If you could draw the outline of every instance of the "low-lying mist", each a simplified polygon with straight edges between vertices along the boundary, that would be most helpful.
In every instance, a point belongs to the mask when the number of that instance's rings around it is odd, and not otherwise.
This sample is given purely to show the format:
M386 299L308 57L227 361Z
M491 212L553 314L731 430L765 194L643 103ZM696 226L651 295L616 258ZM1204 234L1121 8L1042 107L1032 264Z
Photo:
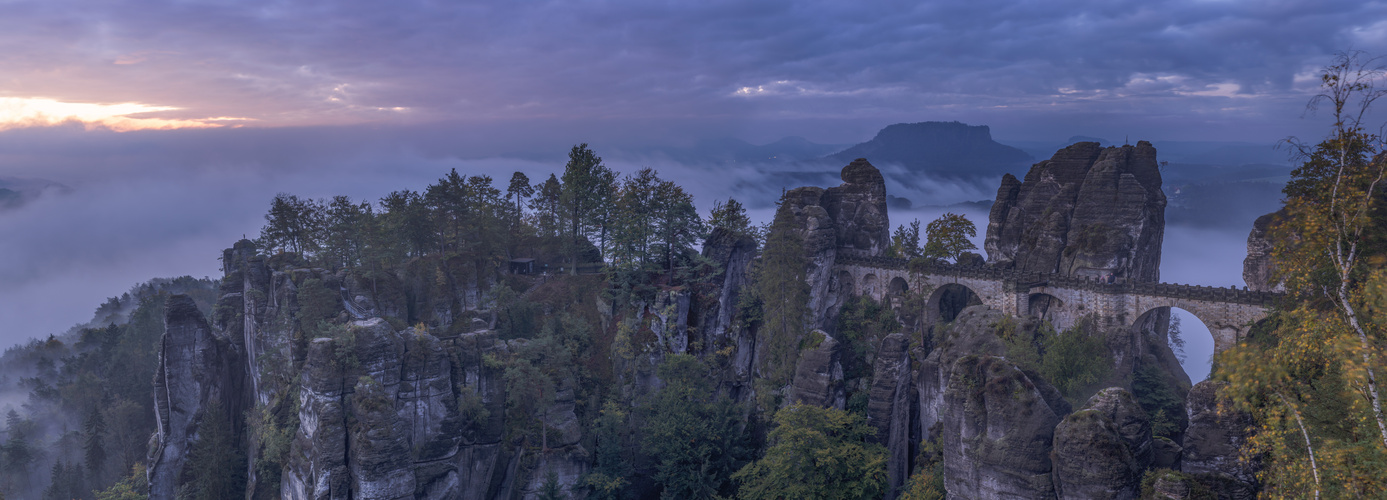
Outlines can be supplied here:
M292 161L268 162L244 153L233 162L216 161L210 156L179 155L175 160L160 157L158 147L143 153L126 151L116 171L82 170L72 158L55 158L54 179L73 188L69 191L52 190L17 208L0 212L0 286L0 344L8 345L61 332L91 319L96 305L150 278L186 275L219 277L219 252L243 236L256 238L270 201L279 191L315 199L345 194L357 200L376 200L394 190L421 190L454 168L464 175L490 175L502 190L514 171L525 172L533 184L562 171L566 147L532 156L546 160L505 158L465 159L398 148L364 148L352 154L334 150L315 157L309 145L299 145ZM608 154L605 162L622 175L648 166L687 189L705 214L714 201L734 197L745 204L756 223L769 221L782 191L805 185L829 187L839 184L838 166L822 162L733 163L699 164L646 156L631 160ZM1219 286L1240 285L1246 234L1256 213L1246 210L1200 217L1175 217L1167 228L1163 256L1162 281ZM892 226L918 219L927 223L946 211L964 214L979 227L974 241L981 249L987 221L987 211L1000 178L933 178L890 164L880 164L891 200ZM1198 380L1206 372L1211 339L1191 317L1184 322L1191 375ZM135 168L141 161L154 167ZM591 146L602 156L601 144Z

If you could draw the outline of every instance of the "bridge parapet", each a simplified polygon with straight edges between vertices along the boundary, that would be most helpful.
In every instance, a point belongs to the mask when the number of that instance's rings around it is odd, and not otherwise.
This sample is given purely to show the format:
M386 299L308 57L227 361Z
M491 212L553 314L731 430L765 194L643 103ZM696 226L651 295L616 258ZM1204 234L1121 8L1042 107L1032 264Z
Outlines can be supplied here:
M925 274L1001 281L1014 283L1018 286L1043 286L1081 290L1105 294L1124 295L1145 295L1181 299L1269 306L1284 295L1278 293L1205 286L1154 282L1122 283L1105 283L1100 280L1054 273L1046 273L997 268L989 266L965 266L934 262L918 266L917 270ZM882 269L909 270L909 260L896 258L839 256L835 264Z

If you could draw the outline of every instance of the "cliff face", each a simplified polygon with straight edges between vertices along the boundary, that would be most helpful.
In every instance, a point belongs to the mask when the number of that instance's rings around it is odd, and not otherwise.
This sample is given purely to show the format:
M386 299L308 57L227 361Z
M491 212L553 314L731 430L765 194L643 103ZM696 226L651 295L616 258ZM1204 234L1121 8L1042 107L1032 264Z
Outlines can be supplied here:
M535 454L504 443L506 403L504 368L484 362L512 351L524 340L503 341L484 321L474 320L469 327L440 321L446 328L431 331L395 327L374 314L380 309L366 284L324 270L298 267L291 256L259 257L250 242L242 241L224 253L225 273L213 323L209 324L186 297L170 298L159 371L160 428L149 474L155 498L171 498L187 479L181 475L190 448L197 440L196 425L215 401L237 429L250 429L242 418L252 407L292 430L287 453L272 456L260 438L242 437L250 462L266 461L281 472L264 478L265 466L249 467L248 489L252 498L328 499L369 498L483 499L535 497L552 470L563 488L572 488L589 466L589 456L582 446L573 387L559 387L550 403L534 410L550 430L545 449ZM728 260L748 260L743 249L732 248ZM323 319L343 324L327 331L318 326ZM449 299L421 303L458 304ZM386 294L386 304L398 298Z
M244 375L241 363L244 357L231 340L213 330L190 297L183 295L173 295L166 300L165 333L161 341L158 367L154 383L157 426L157 445L150 450L148 474L151 498L173 498L181 484L180 478L190 451L199 438L199 425L209 417L208 410L220 410L232 419L233 427L238 426L244 408L242 386Z
M1058 151L1051 159L1034 164L1022 182L1009 175L1005 176L989 216L985 245L989 264L1025 270L1093 277L1113 274L1116 278L1135 281L1158 281L1166 199L1161 189L1161 179L1155 149L1145 140L1136 145L1104 148L1097 143L1081 142Z
M1274 245L1270 234L1272 226L1287 216L1285 209L1263 215L1257 218L1247 240L1247 256L1244 261L1243 277L1249 289L1255 291L1270 291L1279 292L1284 291L1284 284L1275 281L1274 275L1276 270L1271 256L1271 252Z
M1213 412L1212 392L1191 395L1190 426L1181 443L1154 438L1132 376L1142 367L1153 367L1171 382L1176 400L1189 388L1166 345L1145 332L1165 320L1152 314L1141 327L1105 325L1101 332L1112 363L1111 380L1076 413L1057 387L1013 351L1018 339L1037 338L1044 322L1035 316L1012 318L982 305L964 308L950 323L929 331L907 318L930 314L906 291L855 310L839 333L839 314L863 292L837 282L832 271L838 257L878 257L890 242L884 179L870 163L859 158L842 169L840 187L791 189L784 198L805 241L813 333L794 361L793 379L785 387L762 387L755 378L756 335L742 308L757 250L754 238L720 229L705 240L698 280L667 287L665 274L638 284L651 290L617 302L599 276L503 276L515 286L517 309L460 312L484 303L476 287L488 279L456 280L444 272L454 261L415 259L392 275L366 278L308 267L291 255L259 256L251 242L241 242L223 255L226 275L211 325L183 300L170 300L159 370L159 435L149 474L156 492L177 492L186 451L197 442L197 424L214 402L251 435L242 440L250 463L250 498L528 499L555 485L578 499L586 494L583 478L599 464L603 439L639 443L639 430L622 430L604 439L595 426L605 402L622 402L624 412L664 386L655 367L676 353L700 357L715 394L742 403L749 414L796 402L861 412L889 453L887 500L893 499L925 456L940 457L946 487L958 498L1132 498L1141 473L1154 467L1194 467L1242 494L1255 490L1254 473L1229 462L1246 422ZM1005 178L987 228L991 264L1080 275L1114 274L1125 280L1157 280L1164 201L1153 148L1145 144L1103 149L1092 143L1075 144L1032 168L1025 181ZM635 463L630 494L655 494L650 466ZM596 346L579 360L549 349L559 343ZM271 444L262 431L267 427L285 431L287 445Z
M890 244L890 225L887 213L885 182L880 172L865 159L858 158L843 168L841 174L843 184L833 188L803 187L787 191L784 202L795 215L809 262L806 276L811 286L810 309L813 315L813 326L832 330L833 316L840 304L834 302L832 267L837 256L870 257L880 256Z

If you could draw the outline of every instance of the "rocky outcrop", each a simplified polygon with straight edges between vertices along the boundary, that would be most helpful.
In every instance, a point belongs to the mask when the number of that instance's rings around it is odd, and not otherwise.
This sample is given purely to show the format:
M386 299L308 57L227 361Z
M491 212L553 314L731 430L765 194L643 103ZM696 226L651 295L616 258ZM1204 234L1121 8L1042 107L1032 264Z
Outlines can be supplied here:
M1004 356L1005 348L995 333L996 326L1004 321L1006 315L986 306L973 306L964 309L948 327L936 331L936 345L919 365L915 386L918 394L920 434L930 436L934 427L942 422L945 396L956 360L968 355ZM1067 406L1060 414L1068 413Z
M197 307L193 299L185 295L173 295L166 300L165 329L159 348L159 362L154 383L155 406L157 422L156 443L149 456L148 478L151 498L173 498L181 485L184 465L193 446L199 440L198 427L208 416L209 410L222 412L230 421L233 429L239 429L244 409L242 386L242 354L229 339L216 334Z
M1051 159L1035 164L1026 175L1023 182L1008 174L1003 180L990 214L985 243L989 264L1023 270L1095 277L1112 274L1118 279L1148 282L1158 280L1166 198L1163 192L1155 148L1144 140L1135 145L1103 148L1095 142L1081 142L1058 151Z
M1254 498L1259 487L1256 478L1257 464L1244 461L1240 456L1239 451L1248 439L1248 432L1253 423L1250 415L1232 409L1225 398L1219 397L1218 392L1226 383L1204 380L1190 389L1186 403L1189 421L1183 440L1182 470L1187 473L1209 477L1210 481L1203 481L1216 488L1220 498L1247 499Z
M801 352L796 368L791 390L791 402L840 409L845 407L845 393L843 385L844 374L841 359L842 351L840 343L820 330L815 330L810 337L822 336L823 340L815 347Z
M1056 428L1054 438L1055 484L1060 499L1136 499L1142 473L1150 464L1152 456L1152 440L1149 420L1133 396L1125 390L1114 387L1101 391L1090 398L1085 408L1066 417Z
M1271 238L1271 227L1288 216L1284 208L1279 211L1263 215L1257 218L1247 240L1247 254L1243 266L1243 277L1249 289L1255 291L1283 292L1285 288L1283 284L1275 280L1274 275L1276 270L1271 256L1271 252L1274 244Z
M917 409L916 394L913 387L909 337L901 333L894 333L885 337L876 353L867 409L868 423L877 429L877 440L886 446L889 454L887 465L888 480L886 499L894 498L896 490L904 483L911 470L911 460L915 454L915 443L919 443L920 435L913 425Z
M750 235L737 233L720 227L714 229L703 243L702 255L713 263L719 271L712 281L717 284L716 302L701 305L701 336L704 340L705 352L715 351L732 343L733 318L744 287L749 284L748 273L752 260L756 257L757 245L755 238Z
M858 158L841 170L843 184L833 188L803 187L785 192L783 209L789 209L795 216L795 228L803 238L808 262L806 277L811 286L809 307L813 317L813 326L832 331L834 315L837 311L830 288L832 266L837 256L879 257L890 244L890 226L887 214L887 204L884 179L879 171L865 159Z
M486 367L482 357L500 355L507 349L491 331L480 330L444 340L414 328L396 331L379 318L350 323L344 336L311 341L301 379L299 423L281 485L280 497L300 499L341 498L493 498L496 481L519 481L505 462L512 457L501 449L505 395L500 368ZM582 437L574 411L573 390L566 387L543 416L552 432L550 448L568 452Z
M1055 428L1061 417L1051 409L1032 380L1013 364L1001 357L968 355L955 362L945 395L941 414L945 485L951 496L978 498L1048 498L1056 494L1051 480L1052 467L1050 455Z

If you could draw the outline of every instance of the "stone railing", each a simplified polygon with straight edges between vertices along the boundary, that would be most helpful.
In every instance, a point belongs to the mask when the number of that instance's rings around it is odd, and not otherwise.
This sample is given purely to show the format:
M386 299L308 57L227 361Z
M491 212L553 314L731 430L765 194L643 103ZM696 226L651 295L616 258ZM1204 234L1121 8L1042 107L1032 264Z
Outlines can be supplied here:
M1009 282L1028 287L1041 285L1050 287L1074 289L1110 294L1143 295L1182 299L1261 305L1269 305L1283 295L1278 293L1252 291L1243 289L1151 282L1125 283L1105 283L1096 278L998 268L990 266L965 266L937 262L924 264L916 269L924 274ZM909 261L905 259L879 257L839 256L834 264L880 269L909 270Z

